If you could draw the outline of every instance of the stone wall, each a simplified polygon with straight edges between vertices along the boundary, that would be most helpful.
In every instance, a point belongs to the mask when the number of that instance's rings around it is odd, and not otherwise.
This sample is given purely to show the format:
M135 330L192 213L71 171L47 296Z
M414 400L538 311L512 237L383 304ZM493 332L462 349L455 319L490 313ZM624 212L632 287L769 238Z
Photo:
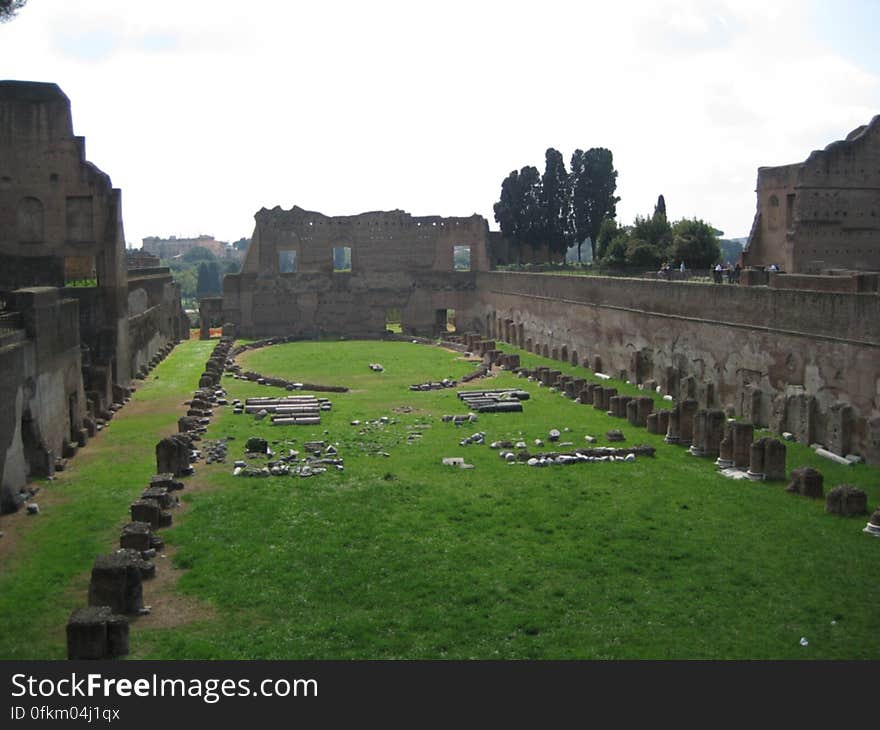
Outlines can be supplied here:
M59 298L59 290L55 288L18 289L7 296L7 311L0 320L0 401L4 406L0 411L0 510L9 511L17 506L19 492L29 476L47 476L54 472L55 458L61 456L79 437L86 411L86 400L82 380L78 320L78 305L75 300Z
M477 274L480 317L473 323L487 336L583 365L638 382L653 379L669 394L697 396L706 406L730 407L739 415L751 418L755 423L794 433L804 442L822 441L838 453L857 452L876 464L880 461L880 299L876 293L849 293L724 286L631 279L559 276L493 272Z
M377 335L384 333L388 310L400 310L403 331L416 335L436 335L445 324L444 310L465 311L473 307L475 272L489 269L487 240L488 224L477 214L468 218L414 217L402 211L364 213L360 215L329 217L295 207L289 211L263 209L257 213L255 231L240 274L225 276L222 321L235 324L240 337L291 335L310 337L324 334ZM470 248L470 270L454 270L453 258L456 245ZM351 269L334 270L334 249L347 249Z
M0 80L0 258L0 287L7 290L31 286L64 286L68 281L89 278L94 271L98 292L80 294L81 312L89 302L99 306L92 319L101 326L82 334L82 342L91 349L93 363L111 369L115 383L126 387L130 380L127 334L127 292L124 236L121 215L121 192L112 186L110 178L85 158L85 138L74 135L69 98L54 84Z
M142 374L149 368L151 360L167 346L189 338L190 321L182 308L179 285L174 280L168 267L128 270L129 307L128 332L130 347L130 371L134 374Z
M746 266L768 266L774 262L788 272L816 273L829 268L880 271L880 115L869 123L851 132L845 140L834 142L822 150L813 152L804 163L775 167L763 167L758 169L756 214L744 256Z

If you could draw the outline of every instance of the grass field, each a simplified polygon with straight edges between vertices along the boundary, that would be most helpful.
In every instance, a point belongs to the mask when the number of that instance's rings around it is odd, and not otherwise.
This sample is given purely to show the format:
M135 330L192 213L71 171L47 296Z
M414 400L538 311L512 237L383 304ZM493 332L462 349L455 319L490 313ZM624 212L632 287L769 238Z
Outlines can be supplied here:
M641 430L505 373L487 382L493 387L525 386L532 394L522 414L486 414L464 428L440 421L443 414L464 412L453 391L409 392L408 384L462 375L473 367L454 353L421 344L358 342L293 343L254 351L240 359L245 368L302 381L348 385L350 393L332 394L333 408L319 427L276 427L219 408L207 438L230 437L228 465L199 465L183 494L187 503L163 535L170 546L157 579L144 588L155 620L134 622L131 641L136 658L880 658L880 589L875 578L880 542L861 533L866 519L826 516L823 503L785 494L784 484L731 481L717 474L712 464ZM138 441L134 432L171 430L181 409L132 426L131 463L106 466L99 489L85 461L66 477L68 503L27 532L0 576L0 616L28 615L19 639L0 635L0 656L63 656L63 625L69 610L83 602L92 554L110 549L134 495L153 469L154 432ZM624 431L628 444L647 443L658 448L655 459L538 469L504 463L488 446L460 446L458 440L476 430L487 431L487 440L545 438L550 428L568 429L561 437L577 446L613 427ZM249 435L264 435L277 451L316 438L337 444L346 468L310 478L236 479L230 469ZM140 398L179 402L178 381L191 392L207 352L204 342L181 345L101 438L124 438ZM866 466L842 467L820 459L804 446L789 444L788 467L814 465L826 476L826 490L844 481L867 489L872 508L880 498L880 470ZM271 394L273 389L224 377L230 397ZM439 465L443 456L462 456L476 468L464 471ZM71 505L98 497L109 504L74 512ZM519 351L525 364L550 361ZM62 556L71 540L80 545L75 556ZM389 417L386 425L365 425L363 421ZM369 362L382 362L384 373L369 371ZM622 392L638 393L634 387L614 382Z

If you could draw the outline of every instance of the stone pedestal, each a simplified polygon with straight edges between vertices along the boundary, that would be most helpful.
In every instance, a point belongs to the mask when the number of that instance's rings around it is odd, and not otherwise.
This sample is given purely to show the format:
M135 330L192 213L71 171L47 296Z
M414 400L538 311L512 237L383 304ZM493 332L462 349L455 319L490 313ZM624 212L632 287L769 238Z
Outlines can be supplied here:
M751 459L751 446L753 438L754 427L753 424L744 422L733 422L731 425L733 440L733 447L732 458L734 467L742 469L748 469Z
M68 660L92 660L110 659L129 654L129 625L124 616L115 614L109 606L93 606L76 609L71 615L66 626Z
M699 408L698 401L692 398L688 398L680 404L679 427L679 443L688 448L693 443L693 426L694 416Z
M726 421L722 429L723 437L719 443L719 455L715 463L721 469L729 468L733 466L733 435L732 422Z
M183 476L193 473L190 464L190 448L188 443L178 435L162 439L156 446L157 473L170 473L176 476Z
M120 547L124 549L132 549L142 552L151 548L151 542L152 528L150 524L146 522L131 522L123 527L120 538Z
M816 470L809 467L801 467L792 471L790 484L786 487L786 491L808 497L820 499L824 497L824 480L822 474Z
M629 402L633 400L632 396L624 395L619 395L611 397L617 400L613 403L610 403L610 409L613 413L613 415L619 418L627 418L627 407Z
M658 423L658 413L650 413L646 420L646 427L649 433L654 434L660 434Z
M752 443L750 447L750 457L749 468L746 475L752 480L761 481L764 479L764 466L765 442L772 439L763 438Z
M97 557L92 570L89 591L89 606L109 606L113 612L123 614L137 614L143 607L142 577L140 567L128 553L114 553Z
M668 423L665 441L666 443L675 444L680 443L680 424L681 410L680 404L675 406L672 410L668 411Z
M862 490L846 483L832 489L827 495L825 511L829 513L845 516L863 515L868 513L867 504L867 494Z
M705 409L700 409L694 414L693 423L693 436L692 443L689 450L692 455L697 456L705 456L706 452L705 448L707 432L707 421L708 411Z
M863 531L864 532L876 537L880 537L880 508L873 513L873 514Z
M764 457L764 478L768 481L781 481L785 479L786 475L786 447L784 443L776 439L770 438L765 440Z

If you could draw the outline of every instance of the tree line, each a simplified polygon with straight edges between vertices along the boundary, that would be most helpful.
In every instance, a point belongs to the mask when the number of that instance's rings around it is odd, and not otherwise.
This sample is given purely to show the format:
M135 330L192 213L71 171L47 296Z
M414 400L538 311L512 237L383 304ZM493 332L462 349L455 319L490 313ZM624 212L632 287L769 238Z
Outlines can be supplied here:
M577 261L581 262L581 246L589 241L593 261L608 267L658 268L664 263L677 266L683 261L688 268L709 268L720 260L719 236L723 234L701 219L684 219L669 223L664 196L660 195L652 216L637 216L631 225L619 225L616 219L616 206L620 199L616 194L618 172L614 168L612 151L600 147L574 151L568 172L561 153L553 148L547 148L543 175L532 165L511 172L502 182L499 200L494 205L495 220L522 262L524 249L535 251L546 245L548 261L563 260L571 246L577 247Z
M614 168L612 152L605 148L577 149L571 157L570 172L566 170L562 154L554 148L548 148L545 154L545 170L542 176L536 167L528 166L513 171L503 180L499 200L493 207L496 221L502 232L519 254L520 261L525 246L535 251L546 244L550 262L556 257L563 259L569 247L576 244L580 261L582 244L590 240L594 259L596 255L595 243L603 220L614 218L619 197L615 196L617 172Z
M661 194L651 216L637 216L630 226L619 226L615 220L607 219L602 223L598 235L596 253L601 264L610 267L628 267L646 269L658 269L665 263L677 267L683 262L690 269L709 269L721 260L719 236L723 234L701 219L681 219L671 224L667 218L665 198Z

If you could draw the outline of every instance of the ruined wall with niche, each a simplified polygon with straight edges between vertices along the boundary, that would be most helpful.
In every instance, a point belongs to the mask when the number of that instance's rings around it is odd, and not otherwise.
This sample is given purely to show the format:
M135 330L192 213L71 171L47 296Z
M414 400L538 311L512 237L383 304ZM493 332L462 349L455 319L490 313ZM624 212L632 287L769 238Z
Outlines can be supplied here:
M93 361L111 368L116 383L126 387L130 379L127 333L127 291L124 238L121 215L121 192L113 187L109 177L85 158L85 138L74 135L69 100L56 84L0 80L0 258L0 290L32 286L62 286L75 280L81 284L94 277L96 295L80 299L83 306L94 300L102 310L94 318L101 323L95 331L83 332L82 343L91 349Z
M54 472L55 459L83 437L83 422L86 412L86 401L82 378L78 320L78 303L74 300L60 298L57 288L32 288L18 290L6 296L6 309L0 320L0 400L5 405L0 411L0 511L10 511L17 507L19 490L30 476L48 476Z
M180 285L174 280L169 267L153 267L128 270L128 319L130 371L142 378L149 368L150 361L168 345L189 338L190 322L182 306Z
M880 464L880 296L875 293L848 293L718 286L619 278L558 276L494 272L478 274L477 285L482 310L478 328L486 334L548 356L553 356L636 382L655 380L665 392L677 397L689 395L716 407L731 406L737 414L779 431L791 431L801 442L822 442L838 453L857 453Z
M824 150L814 151L804 163L775 167L763 167L758 170L756 215L744 255L744 262L750 266L768 266L773 262L790 272L817 273L827 269L839 268L880 272L880 115L867 125L857 128L843 140L831 143Z
M272 210L263 209L256 214L256 227L240 274L225 276L222 321L236 324L238 335L248 337L291 335L311 337L334 333L353 336L380 335L385 331L387 311L400 309L403 332L422 335L436 334L439 310L453 309L464 318L473 307L476 272L489 270L486 220L476 215L466 218L414 217L400 210L333 217L295 207L287 212L277 207ZM457 246L470 249L470 270L455 270L453 257ZM334 270L334 249L350 256L350 269ZM285 261L295 261L295 271L285 272Z

